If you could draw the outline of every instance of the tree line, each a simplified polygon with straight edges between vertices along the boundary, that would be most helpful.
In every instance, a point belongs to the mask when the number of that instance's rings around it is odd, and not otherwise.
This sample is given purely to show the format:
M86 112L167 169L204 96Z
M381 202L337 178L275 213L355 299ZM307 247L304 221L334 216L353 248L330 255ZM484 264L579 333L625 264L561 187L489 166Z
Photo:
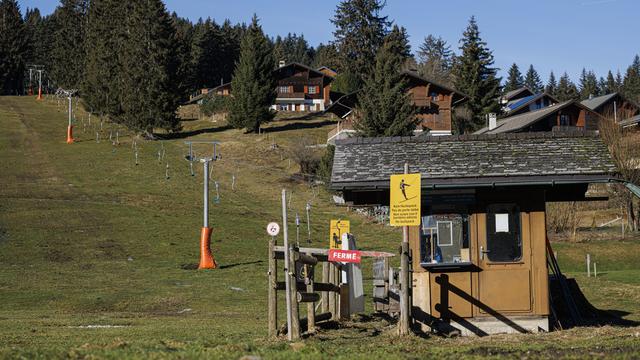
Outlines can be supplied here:
M598 79L593 71L584 70L576 86L565 72L557 82L553 71L545 85L532 64L522 75L517 64L512 65L504 84L495 66L493 52L482 38L476 18L471 17L456 50L440 37L428 34L414 54L409 44L407 31L383 14L385 2L380 0L344 0L339 3L332 19L334 39L329 43L311 47L302 34L293 33L272 38L264 34L255 15L249 25L200 19L195 23L168 12L161 0L126 2L115 0L62 0L52 15L42 16L38 9L29 9L23 17L16 0L0 0L0 90L4 94L24 94L27 64L44 65L49 79L58 87L79 89L88 110L150 135L155 128L179 130L179 122L175 114L176 107L198 89L232 82L233 100L228 104L231 125L257 132L261 124L274 118L269 108L275 96L275 81L272 72L279 61L298 62L312 67L327 66L339 72L332 89L345 94L358 92L359 131L365 136L385 136L410 135L415 126L415 117L401 72L409 69L444 85L454 87L467 96L466 111L456 114L454 121L457 133L473 131L484 124L486 114L500 111L499 99L504 93L526 85L535 91L545 90L560 100L577 99L617 91L636 101L640 101L640 60L637 55L624 75L610 73Z

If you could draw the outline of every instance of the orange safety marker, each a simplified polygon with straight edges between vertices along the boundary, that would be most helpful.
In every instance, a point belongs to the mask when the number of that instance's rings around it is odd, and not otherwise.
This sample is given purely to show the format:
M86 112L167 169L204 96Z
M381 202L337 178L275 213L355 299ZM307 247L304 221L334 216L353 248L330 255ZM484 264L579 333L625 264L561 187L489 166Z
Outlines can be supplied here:
M40 86L38 89L38 93L37 100L41 100L43 99L42 96L42 90Z
M67 131L67 139L66 141L69 145L70 144L74 142L73 135L73 126L71 125L69 125Z
M212 229L208 227L204 227L201 229L200 250L200 261L198 269L217 269L217 264L212 254L210 245L211 241L211 235Z

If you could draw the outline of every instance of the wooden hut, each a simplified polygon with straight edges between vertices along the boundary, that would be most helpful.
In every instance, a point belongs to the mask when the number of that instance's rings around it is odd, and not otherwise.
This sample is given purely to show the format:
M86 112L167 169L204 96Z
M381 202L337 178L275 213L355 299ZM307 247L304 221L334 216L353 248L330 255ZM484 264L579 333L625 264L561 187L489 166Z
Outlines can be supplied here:
M617 181L616 168L606 147L595 133L582 131L561 133L535 133L430 137L354 138L338 141L336 146L331 185L334 190L341 191L346 202L352 205L389 205L389 175L402 173L404 164L408 162L411 173L421 173L422 209L422 224L409 229L409 238L412 255L412 319L417 324L433 328L456 328L464 334L482 335L496 333L548 331L550 310L546 242L545 204L551 201L583 201L589 184Z

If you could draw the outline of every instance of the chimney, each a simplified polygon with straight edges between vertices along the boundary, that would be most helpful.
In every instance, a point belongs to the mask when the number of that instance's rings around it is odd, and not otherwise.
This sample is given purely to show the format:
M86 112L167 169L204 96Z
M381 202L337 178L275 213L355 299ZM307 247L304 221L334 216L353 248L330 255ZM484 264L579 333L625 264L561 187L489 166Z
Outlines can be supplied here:
M280 60L279 63L279 68L281 68L285 66L285 60Z
M496 128L497 126L497 117L496 113L490 113L489 115L488 113L489 123L489 130L492 130Z
M593 94L589 94L589 98L590 100L594 98L594 95Z

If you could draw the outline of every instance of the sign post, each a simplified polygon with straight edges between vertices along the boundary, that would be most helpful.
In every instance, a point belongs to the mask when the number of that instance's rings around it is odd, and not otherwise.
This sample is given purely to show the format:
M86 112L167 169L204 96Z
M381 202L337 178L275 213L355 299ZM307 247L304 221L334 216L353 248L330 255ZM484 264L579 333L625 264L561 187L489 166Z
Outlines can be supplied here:
M350 220L330 220L330 231L329 235L330 245L330 249L342 249L342 235L346 233L350 233Z
M271 239L269 243L269 266L268 275L269 279L268 290L268 314L269 336L275 338L277 335L277 293L276 289L277 283L277 277L276 260L274 256L274 250L276 242L275 237L280 233L280 227L276 222L272 222L267 225L267 232Z
M409 174L408 163L404 164L404 174L400 175L392 175L390 181L390 226L403 226L403 238L401 250L401 267L400 316L400 320L398 324L398 331L399 335L405 335L409 333L410 312L409 293L410 284L409 277L409 226L419 226L421 219L421 174Z

